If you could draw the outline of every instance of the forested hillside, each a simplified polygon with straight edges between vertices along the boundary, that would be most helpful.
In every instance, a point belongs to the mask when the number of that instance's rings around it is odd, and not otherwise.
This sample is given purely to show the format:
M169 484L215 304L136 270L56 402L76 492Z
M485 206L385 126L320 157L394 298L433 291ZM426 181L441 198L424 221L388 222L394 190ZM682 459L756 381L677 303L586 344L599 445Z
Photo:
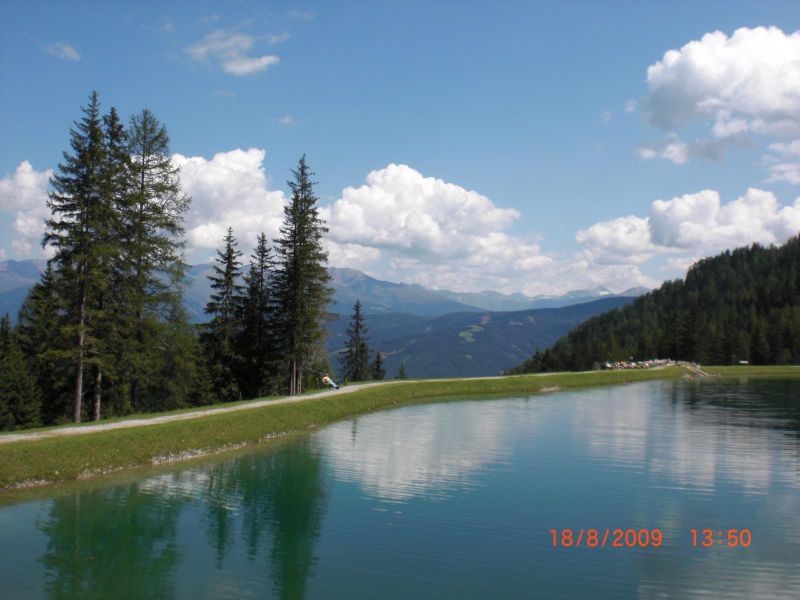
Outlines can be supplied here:
M794 237L780 247L767 248L757 245L738 249L698 261L687 273L685 280L670 281L627 306L590 319L559 340L552 348L535 354L513 371L518 373L527 372L591 369L607 361L661 357L694 361L704 364L735 364L742 360L757 364L800 364L800 238Z
M383 353L384 367L389 377L395 377L402 365L407 376L412 378L463 377L494 375L512 367L536 350L547 348L561 336L580 323L593 316L631 302L633 298L612 297L567 307L507 312L461 312L430 318L394 313L367 315L365 320L368 327L370 345ZM335 370L341 372L339 367L347 338L345 328L347 321L343 318L329 323L330 336L327 345Z

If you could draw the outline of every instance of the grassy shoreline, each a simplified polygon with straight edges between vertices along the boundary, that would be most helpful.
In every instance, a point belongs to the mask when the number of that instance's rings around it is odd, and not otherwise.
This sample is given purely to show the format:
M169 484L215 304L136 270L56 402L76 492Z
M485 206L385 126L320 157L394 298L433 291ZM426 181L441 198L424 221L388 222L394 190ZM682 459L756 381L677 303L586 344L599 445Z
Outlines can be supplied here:
M266 405L246 410L136 428L125 428L94 432L82 435L15 441L0 445L0 491L87 478L93 476L203 456L270 440L288 433L305 430L348 417L398 405L430 402L447 398L523 394L661 379L675 379L687 374L686 369L675 367L655 370L635 370L512 376L502 378L408 381L288 404ZM799 367L709 367L708 372L721 377L800 377Z

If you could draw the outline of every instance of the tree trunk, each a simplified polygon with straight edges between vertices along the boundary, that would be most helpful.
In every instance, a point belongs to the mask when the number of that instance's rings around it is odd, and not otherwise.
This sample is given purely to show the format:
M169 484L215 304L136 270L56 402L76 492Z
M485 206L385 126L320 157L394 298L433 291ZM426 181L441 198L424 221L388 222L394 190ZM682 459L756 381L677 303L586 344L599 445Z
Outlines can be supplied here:
M76 424L81 422L81 417L83 385L84 350L85 334L84 328L85 324L85 306L86 302L85 283L81 281L81 293L79 307L78 347L75 384L73 402L73 420Z
M93 417L95 421L99 421L101 416L101 402L102 368L99 364L95 367L94 400L94 406Z

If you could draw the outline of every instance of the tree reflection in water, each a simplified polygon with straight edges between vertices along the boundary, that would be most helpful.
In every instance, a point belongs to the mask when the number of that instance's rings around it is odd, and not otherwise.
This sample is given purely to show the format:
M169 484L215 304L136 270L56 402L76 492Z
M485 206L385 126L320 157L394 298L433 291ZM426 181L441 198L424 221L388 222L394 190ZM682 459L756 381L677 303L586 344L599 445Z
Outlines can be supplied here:
M238 519L248 558L252 561L268 551L272 584L280 598L302 598L315 560L314 545L318 536L324 508L325 489L323 467L319 450L313 447L311 438L305 437L294 440L281 448L280 452L245 456L223 464L216 465L211 471L207 489L207 536L216 553L218 568L222 567Z
M184 504L173 497L165 503L160 496L142 491L136 483L75 494L54 499L48 518L38 526L48 539L47 549L41 561L45 568L47 594L53 598L164 598L173 596L173 573L180 555L176 538L176 524Z

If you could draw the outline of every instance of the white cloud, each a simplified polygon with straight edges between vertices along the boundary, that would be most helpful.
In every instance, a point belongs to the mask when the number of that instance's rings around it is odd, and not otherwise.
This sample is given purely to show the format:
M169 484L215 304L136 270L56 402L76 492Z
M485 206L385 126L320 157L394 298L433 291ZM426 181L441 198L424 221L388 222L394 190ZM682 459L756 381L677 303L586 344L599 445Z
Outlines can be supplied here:
M636 264L644 262L650 258L654 249L650 241L650 233L647 219L631 215L598 223L584 230L577 231L575 240L590 252L594 260L601 264Z
M625 113L629 113L634 112L637 108L637 104L638 106L637 100L633 98L627 100L624 104L624 111Z
M648 67L646 79L651 92L647 102L649 118L656 126L673 131L698 118L710 120L724 129L724 122L743 121L737 127L764 133L781 134L797 132L800 124L800 31L789 35L776 27L738 28L730 38L723 32L715 31L685 45L679 50L668 50L662 60Z
M161 22L159 28L161 32L166 33L176 33L176 28L172 20L168 18L164 18Z
M283 125L293 125L297 123L293 115L289 114L288 114L286 115L285 115L279 119L279 123Z
M270 66L279 62L279 58L274 55L265 55L260 57L248 57L240 56L223 61L223 68L226 73L237 75L247 75L262 71Z
M273 34L268 37L267 42L270 45L276 45L281 43L289 39L291 35L287 32L280 34Z
M358 257L363 268L389 264L382 277L433 287L469 291L492 289L505 292L522 291L529 294L560 293L572 289L604 285L620 290L636 285L655 285L655 281L643 275L632 264L599 264L587 253L572 257L557 257L543 253L537 241L509 234L506 229L520 216L516 210L497 207L485 196L439 179L424 176L409 166L391 164L368 174L365 186L344 188L341 198L322 212L330 228L329 238L336 244L345 245Z
M81 60L81 56L75 48L71 44L62 42L54 42L49 44L45 47L45 51L49 54L58 58L77 62Z
M676 139L665 146L661 153L661 156L677 164L684 164L687 160L689 153L689 149L687 145L678 139Z
M658 157L658 152L653 147L647 146L640 146L637 150L637 152L642 159L649 160Z
M653 150L660 156L681 165L694 156L717 158L730 146L748 146L753 144L753 136L784 136L800 134L800 31L788 35L777 27L738 28L731 37L720 31L709 33L677 50L668 50L662 59L647 69L647 82L651 92L644 102L651 124L673 133L697 121L709 127L707 136L690 142L682 142L675 135Z
M202 157L186 157L176 153L173 157L174 164L179 167L184 192L192 197L192 204L186 219L186 238L190 256L202 254L202 250L218 249L228 227L232 226L241 248L246 254L252 248L257 235L263 232L270 238L277 237L279 228L283 220L283 208L286 198L282 191L269 190L269 181L263 166L266 151L252 148L247 150L238 149L219 153L209 160Z
M800 139L787 143L771 143L768 149L779 156L767 155L764 160L770 173L765 182L775 182L784 181L794 185L800 185L800 163L791 161L797 161L800 157Z
M196 61L213 61L218 62L226 73L239 76L247 75L265 70L270 66L279 62L279 57L274 55L251 56L247 54L255 44L255 37L246 34L220 29L208 34L197 44L187 49L188 54Z
M603 123L607 124L611 122L613 115L612 111L608 110L605 110L601 115L601 119Z
M781 206L771 192L750 188L744 195L726 204L722 203L718 191L707 190L666 200L657 200L652 203L649 217L630 216L598 223L578 233L576 239L596 263L627 263L638 264L648 260L657 254L689 254L682 257L675 257L667 266L671 269L682 269L686 260L714 254L724 250L752 243L771 244L781 243L800 232L800 197L792 206Z
M14 215L13 227L14 237L11 241L11 249L17 258L28 258L41 255L40 243L45 229L44 221L50 214L46 205L49 180L52 175L53 170L36 171L28 161L22 161L13 174L0 179L0 212Z
M694 263L701 259L703 257L692 256L687 257L671 257L667 259L662 267L662 271L673 274L673 275L682 277Z
M770 174L766 181L767 182L775 182L784 181L794 185L800 185L800 163L776 163L769 166Z
M222 97L230 98L234 98L235 94L232 92L228 90L223 89L213 90L212 95Z

